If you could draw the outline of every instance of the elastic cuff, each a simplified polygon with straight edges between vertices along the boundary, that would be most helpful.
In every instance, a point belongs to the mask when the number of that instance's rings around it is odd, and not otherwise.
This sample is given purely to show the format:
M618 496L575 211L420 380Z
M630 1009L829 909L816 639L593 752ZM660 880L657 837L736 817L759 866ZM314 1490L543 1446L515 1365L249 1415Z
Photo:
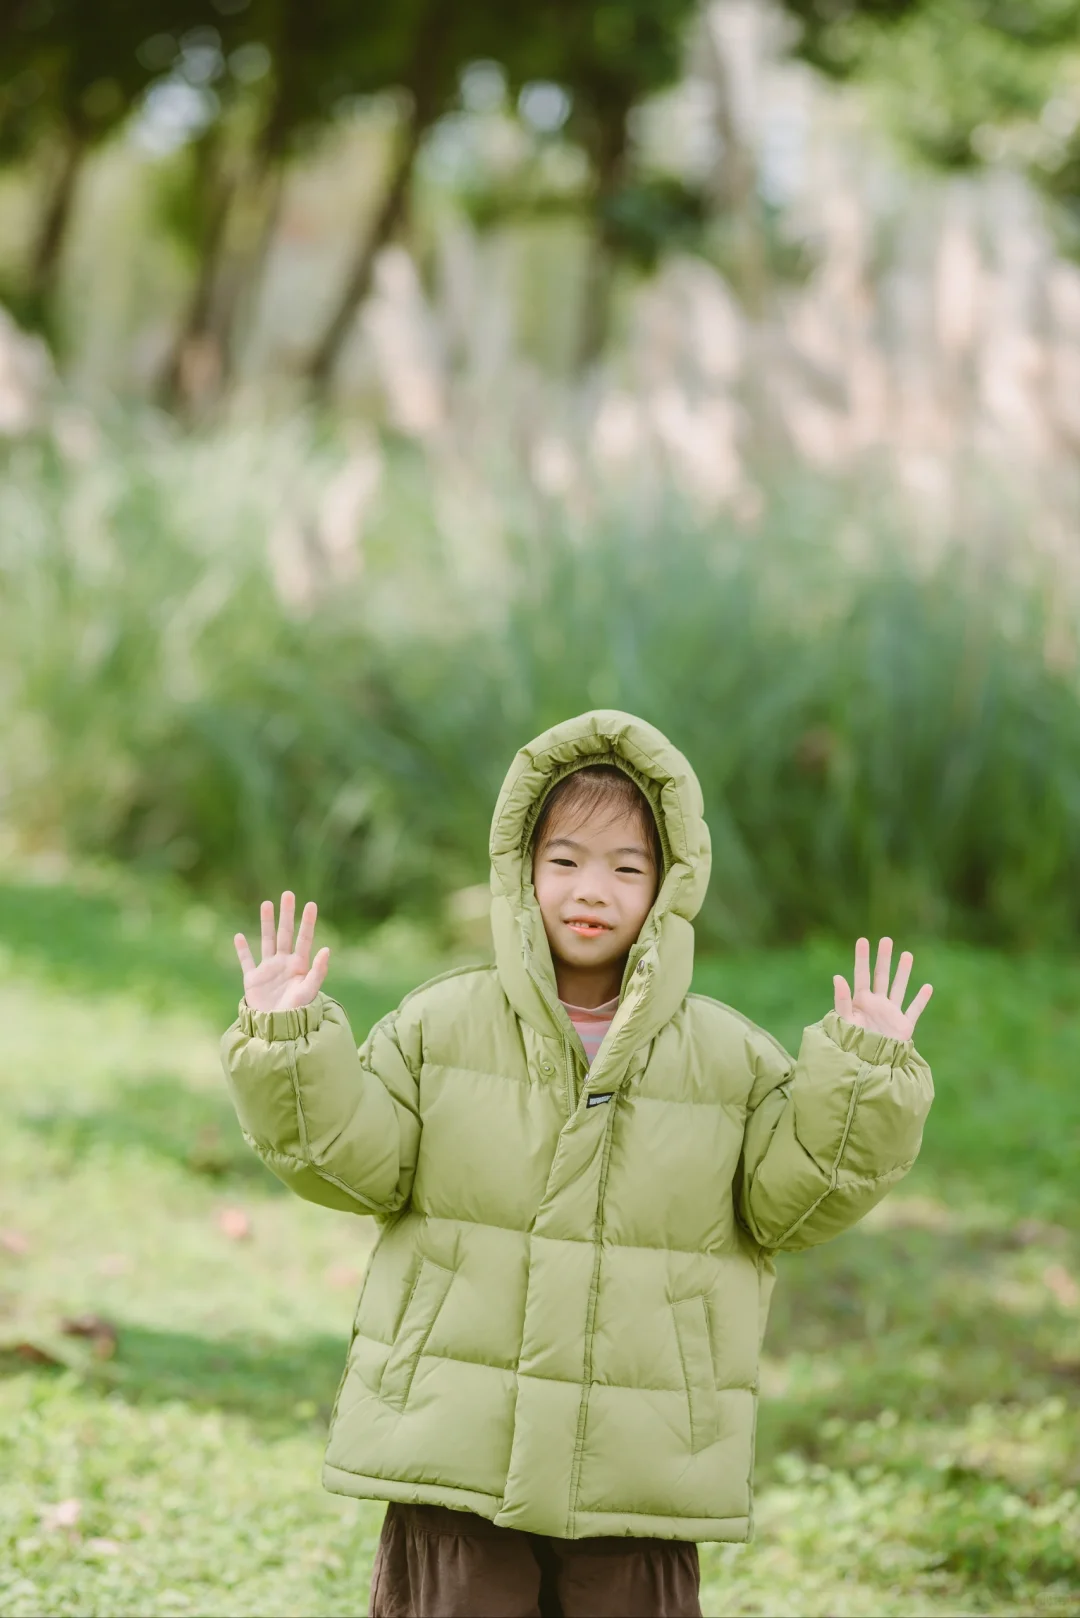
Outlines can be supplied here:
M845 1051L854 1054L862 1061L872 1065L893 1066L899 1065L912 1049L912 1042L867 1030L844 1019L836 1011L829 1011L822 1021L823 1030L833 1042Z
M323 1019L325 999L320 990L313 1001L299 1008L274 1011L260 1011L252 1009L243 997L239 1003L239 1019L242 1032L268 1042L296 1040L315 1032L320 1026Z

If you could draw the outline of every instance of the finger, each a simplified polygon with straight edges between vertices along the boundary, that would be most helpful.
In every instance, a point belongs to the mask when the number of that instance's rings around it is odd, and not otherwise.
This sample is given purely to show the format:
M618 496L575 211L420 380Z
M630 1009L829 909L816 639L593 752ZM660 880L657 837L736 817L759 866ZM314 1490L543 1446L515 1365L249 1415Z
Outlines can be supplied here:
M900 957L895 977L889 998L895 1005L902 1008L904 999L907 989L914 957L910 951L903 951Z
M854 986L854 998L870 992L869 950L869 942L867 938L863 937L857 940L855 951Z
M932 995L933 990L931 985L924 984L907 1009L906 1016L910 1022L913 1030L918 1019Z
M834 1008L837 1014L847 1020L851 1020L852 1006L852 997L847 981L843 976L834 975L833 979L834 991Z
M327 974L329 962L330 951L328 947L324 947L317 954L310 970L306 975L303 981L303 990L313 998L317 994Z
M255 969L256 964L245 937L241 932L234 936L234 943L243 973L246 977L247 973Z
M267 900L260 905L261 939L261 960L265 961L276 953L275 938L275 917L273 901Z
M303 910L296 940L296 954L306 973L310 962L310 954L313 941L317 915L317 904L308 901Z
M292 953L295 904L295 895L289 890L285 890L281 897L277 935L277 952L287 954Z
M885 937L880 939L876 958L873 987L873 993L888 996L892 953L892 939Z

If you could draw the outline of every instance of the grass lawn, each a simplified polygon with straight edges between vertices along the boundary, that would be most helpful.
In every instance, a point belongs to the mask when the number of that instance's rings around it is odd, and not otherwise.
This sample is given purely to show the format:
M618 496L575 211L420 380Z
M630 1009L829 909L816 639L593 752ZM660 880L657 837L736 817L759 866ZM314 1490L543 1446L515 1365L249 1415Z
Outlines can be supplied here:
M224 1092L216 1045L241 993L230 938L237 923L122 877L64 874L47 881L9 870L0 879L0 989L5 1127L0 1134L0 1610L5 1614L338 1614L363 1612L382 1508L330 1496L318 1484L322 1445L373 1225L292 1199L245 1150ZM1034 956L1014 960L937 944L918 951L916 983L929 976L937 987L918 1042L934 1068L938 1093L919 1167L860 1229L820 1250L783 1259L762 1369L756 1540L750 1547L702 1547L706 1614L1077 1614L1080 1599L1080 961ZM826 1009L832 970L846 970L848 949L818 946L700 963L696 986L741 1008L789 1044ZM435 966L409 938L388 933L381 946L340 950L327 987L345 1003L357 1034Z

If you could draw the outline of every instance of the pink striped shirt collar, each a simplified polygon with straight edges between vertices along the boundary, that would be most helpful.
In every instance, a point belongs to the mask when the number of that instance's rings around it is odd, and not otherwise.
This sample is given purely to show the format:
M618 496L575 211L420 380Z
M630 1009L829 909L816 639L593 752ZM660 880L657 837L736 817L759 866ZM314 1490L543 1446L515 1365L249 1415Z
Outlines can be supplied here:
M593 1061L617 1011L620 997L618 995L602 1005L592 1008L579 1007L564 1001L561 1002L579 1036L589 1064Z

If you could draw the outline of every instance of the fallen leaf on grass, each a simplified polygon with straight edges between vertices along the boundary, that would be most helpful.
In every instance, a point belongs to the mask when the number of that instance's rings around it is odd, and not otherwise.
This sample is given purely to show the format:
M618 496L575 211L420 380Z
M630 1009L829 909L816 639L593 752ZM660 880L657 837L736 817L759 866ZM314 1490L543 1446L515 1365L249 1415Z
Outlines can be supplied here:
M0 1248L16 1256L24 1256L29 1250L30 1244L29 1240L22 1232L11 1229L0 1230Z
M42 1528L48 1531L74 1528L80 1520L82 1509L81 1500L77 1498L67 1498L51 1506L43 1508L41 1514Z
M325 1567L331 1570L340 1570L344 1565L344 1560L342 1556L332 1550L319 1548L315 1548L305 1555L304 1561L312 1565Z
M1046 1245L1059 1246L1068 1240L1068 1231L1063 1226L1027 1217L1014 1225L1006 1234L1005 1246L1022 1248L1037 1245Z
M37 1344L26 1340L0 1346L0 1355L14 1357L30 1365L46 1365L59 1367L64 1364L62 1360Z
M897 1196L878 1204L863 1221L869 1229L913 1229L943 1232L952 1229L956 1222L954 1211L937 1199L920 1194Z
M89 1340L95 1357L105 1359L113 1357L116 1353L117 1341L117 1332L112 1323L95 1314L88 1313L74 1317L65 1317L60 1324L60 1329L65 1335L85 1338Z
M342 1262L329 1266L325 1273L327 1282L332 1286L338 1288L349 1288L357 1286L361 1279L361 1272L353 1266Z
M242 1240L249 1239L252 1233L250 1221L244 1210L234 1207L227 1207L220 1210L217 1217L217 1222L220 1230L231 1240Z
M222 1137L220 1129L212 1124L201 1128L186 1157L187 1164L192 1171L213 1176L223 1175L229 1168L230 1156L228 1147Z
M1074 1309L1080 1302L1080 1287L1063 1265L1055 1263L1048 1266L1043 1272L1043 1281L1059 1305L1066 1309Z

